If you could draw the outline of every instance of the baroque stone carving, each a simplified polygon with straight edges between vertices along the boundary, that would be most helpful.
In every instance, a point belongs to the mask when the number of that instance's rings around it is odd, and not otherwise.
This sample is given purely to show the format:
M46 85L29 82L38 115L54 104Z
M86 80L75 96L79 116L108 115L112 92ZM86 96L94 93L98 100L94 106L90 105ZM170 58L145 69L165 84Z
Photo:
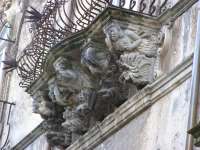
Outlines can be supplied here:
M67 147L85 133L98 122L101 121L123 103L138 90L142 88L153 80L154 74L155 63L157 60L157 42L156 35L145 31L140 32L136 30L126 29L121 26L118 23L114 22L105 25L104 32L106 35L106 43L97 41L91 39L86 41L84 45L80 49L79 58L71 57L67 54L64 54L55 59L52 65L54 72L54 76L49 79L45 86L46 87L45 92L42 88L41 91L34 95L34 112L40 114L46 120L47 138L51 145L58 146Z
M80 66L76 65L72 65L72 63L70 59L64 57L60 57L54 62L53 66L56 73L56 76L50 80L49 80L48 84L49 94L48 94L52 101L53 102L65 108L65 112L63 112L63 118L64 120L59 125L63 130L69 132L71 135L72 141L76 140L77 138L88 130L89 126L89 118L90 116L88 115L91 109L90 103L91 103L93 96L94 92L93 91L93 86L91 82L89 77L81 70ZM65 136L65 138L69 138L69 136Z
M128 29L122 29L117 23L113 22L105 26L104 31L106 35L106 40L105 38L106 43L110 50L111 51L117 55L118 55L118 64L122 70L122 72L119 78L121 82L125 82L132 83L137 86L141 86L145 85L149 83L153 80L153 72L155 59L156 55L156 51L157 49L155 45L157 43L153 43L154 37L148 33L145 33L141 32L140 35Z
M95 112L95 120L100 121L106 116L114 110L114 108L118 106L124 102L127 98L124 93L125 92L123 84L122 84L118 81L119 75L119 69L117 64L115 60L115 56L113 55L108 51L102 50L103 48L93 45L95 44L90 45L89 43L89 45L85 47L82 53L81 61L83 65L84 66L88 69L93 79L96 84L95 88L96 94L96 98L94 103L93 101L93 107L92 107Z
M45 127L47 130L47 139L49 143L53 146L67 147L68 146L71 144L71 132L69 130L62 128L61 124L63 121L63 119L59 118L51 118L46 121L46 127Z
M39 115L43 116L43 118L54 116L56 112L55 113L55 109L53 103L51 103L48 99L48 98L45 93L46 92L38 91L33 97L34 101L33 99L33 112L36 113L41 114Z

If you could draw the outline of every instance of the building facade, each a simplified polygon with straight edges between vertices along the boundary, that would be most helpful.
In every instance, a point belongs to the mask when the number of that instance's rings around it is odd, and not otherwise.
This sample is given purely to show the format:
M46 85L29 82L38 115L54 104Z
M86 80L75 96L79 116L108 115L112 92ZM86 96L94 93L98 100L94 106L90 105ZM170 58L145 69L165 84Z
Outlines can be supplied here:
M115 0L111 1L101 0L78 0L74 1L52 0L0 0L0 59L5 63L1 63L0 76L0 118L0 145L2 150L44 150L48 149L87 150L167 150L198 150L199 142L198 138L199 105L199 54L199 35L200 31L199 0L140 0L136 1L128 0Z

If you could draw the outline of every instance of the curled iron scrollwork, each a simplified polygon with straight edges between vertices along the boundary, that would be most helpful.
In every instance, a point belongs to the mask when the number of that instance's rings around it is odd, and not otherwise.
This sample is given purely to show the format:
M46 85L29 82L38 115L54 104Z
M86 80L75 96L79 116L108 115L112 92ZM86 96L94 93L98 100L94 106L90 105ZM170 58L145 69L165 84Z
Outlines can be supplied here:
M135 0L131 0L129 5L129 9L132 10L135 6L136 5L136 1Z
M156 10L156 8L155 4L156 0L153 0L151 3L149 10L149 14L152 16Z
M159 9L159 15L163 13L162 12L166 10L167 9L166 5L167 5L168 0L165 0L161 5Z
M126 2L126 0L120 0L119 5L120 8L123 8L125 6Z
M144 1L146 0L141 0L140 5L139 12L143 13L147 6L147 5Z

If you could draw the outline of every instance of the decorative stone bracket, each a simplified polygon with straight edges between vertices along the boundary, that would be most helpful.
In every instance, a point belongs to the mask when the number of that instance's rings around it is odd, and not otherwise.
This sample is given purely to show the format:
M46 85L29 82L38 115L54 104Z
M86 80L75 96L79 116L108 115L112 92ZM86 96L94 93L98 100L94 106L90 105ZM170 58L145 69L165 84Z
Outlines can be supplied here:
M155 74L159 65L158 49L161 43L159 31L161 27L160 23L153 18L136 13L132 13L128 11L122 11L117 9L109 8L100 15L94 23L86 30L76 34L58 44L50 51L45 65L43 74L27 91L32 95L34 112L39 114L46 120L47 138L51 145L56 146L67 147L85 133L98 122L102 121L106 116L112 112L129 98L155 79Z

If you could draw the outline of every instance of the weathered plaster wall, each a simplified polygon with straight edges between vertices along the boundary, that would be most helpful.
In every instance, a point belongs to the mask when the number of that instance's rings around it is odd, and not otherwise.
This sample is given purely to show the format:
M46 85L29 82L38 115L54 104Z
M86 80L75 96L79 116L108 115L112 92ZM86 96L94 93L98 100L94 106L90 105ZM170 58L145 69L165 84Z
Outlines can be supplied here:
M190 89L190 79L189 79L170 93L162 98L157 102L149 109L140 115L116 133L107 139L94 150L123 150L121 149L130 150L136 149L139 150L184 150L187 132L188 114L189 109Z
M11 133L9 139L11 146L13 146L19 142L21 140L38 125L42 120L40 116L32 113L32 101L30 96L24 92L24 90L18 87L19 77L15 74L13 74L11 81L9 95L9 101L12 101L16 103L17 104L13 107L10 119L11 129Z
M193 53L195 45L195 41L197 24L197 19L198 3L196 3L196 4L181 16L173 23L171 25L170 29L166 31L167 35L168 36L169 36L168 40L168 45L164 51L161 59L162 67L163 72L167 73L168 72L174 68L179 64L185 60L189 55Z

